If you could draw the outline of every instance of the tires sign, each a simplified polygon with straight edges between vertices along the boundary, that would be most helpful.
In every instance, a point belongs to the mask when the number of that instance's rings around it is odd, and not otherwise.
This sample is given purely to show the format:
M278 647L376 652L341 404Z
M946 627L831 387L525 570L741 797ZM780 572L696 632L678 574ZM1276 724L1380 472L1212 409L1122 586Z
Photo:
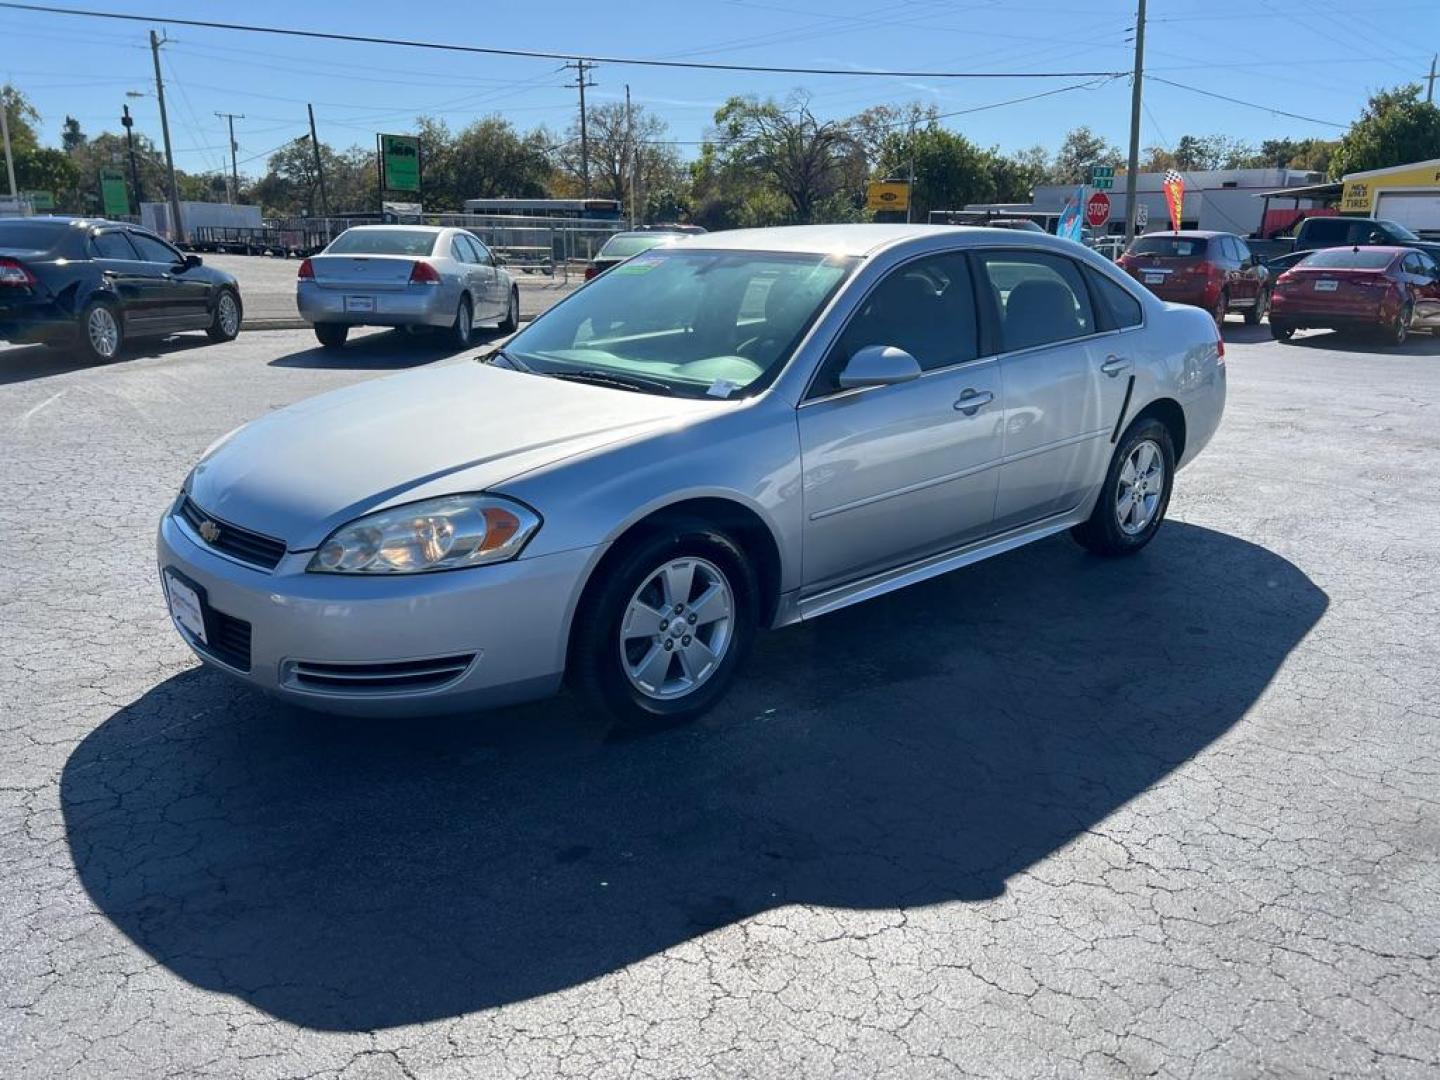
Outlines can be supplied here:
M1085 210L1087 224L1094 228L1103 227L1109 220L1111 212L1111 202L1108 196L1101 192L1096 192L1090 196L1086 203Z

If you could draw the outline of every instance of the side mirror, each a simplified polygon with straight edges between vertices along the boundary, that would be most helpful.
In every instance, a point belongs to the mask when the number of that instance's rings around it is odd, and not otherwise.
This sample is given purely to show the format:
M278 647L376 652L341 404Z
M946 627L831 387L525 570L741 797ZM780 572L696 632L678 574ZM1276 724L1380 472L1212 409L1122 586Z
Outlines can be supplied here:
M194 254L188 254L184 256L184 265L187 269L199 267L203 265L203 260L201 256Z
M919 378L922 372L918 361L905 350L892 346L873 345L860 348L852 356L838 377L839 386L846 389L862 387L891 385L907 382Z

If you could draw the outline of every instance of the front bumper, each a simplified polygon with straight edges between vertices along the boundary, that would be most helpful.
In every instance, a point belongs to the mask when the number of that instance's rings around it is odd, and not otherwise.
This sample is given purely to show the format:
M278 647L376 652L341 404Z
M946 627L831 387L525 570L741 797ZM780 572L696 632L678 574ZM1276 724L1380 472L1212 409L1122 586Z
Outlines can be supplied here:
M289 552L272 573L251 567L212 550L168 511L158 527L157 560L163 583L167 569L201 591L207 610L220 616L207 624L208 646L177 623L175 627L201 660L266 692L315 710L355 716L397 717L460 712L536 699L557 691L563 675L570 620L596 549L579 549L472 569L395 577L371 578L305 573L311 552ZM399 673L432 670L439 657L454 674L442 683L413 680ZM247 658L235 648L236 624L248 624Z
M322 322L348 325L449 327L454 323L459 304L460 289L446 285L408 285L400 289L368 290L360 286L350 289L324 287L308 281L297 284L297 306L302 319L312 324ZM361 298L373 302L373 310L353 310L353 303L347 306L347 299Z

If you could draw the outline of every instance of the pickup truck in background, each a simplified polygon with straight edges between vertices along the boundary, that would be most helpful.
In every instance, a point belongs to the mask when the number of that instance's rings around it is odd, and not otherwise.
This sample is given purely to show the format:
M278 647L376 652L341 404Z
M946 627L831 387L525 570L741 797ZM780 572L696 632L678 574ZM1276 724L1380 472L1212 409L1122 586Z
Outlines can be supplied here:
M1440 243L1423 240L1404 226L1389 220L1348 217L1317 217L1305 218L1297 228L1292 250L1297 251L1346 246L1397 246L1417 248L1435 257L1440 257Z

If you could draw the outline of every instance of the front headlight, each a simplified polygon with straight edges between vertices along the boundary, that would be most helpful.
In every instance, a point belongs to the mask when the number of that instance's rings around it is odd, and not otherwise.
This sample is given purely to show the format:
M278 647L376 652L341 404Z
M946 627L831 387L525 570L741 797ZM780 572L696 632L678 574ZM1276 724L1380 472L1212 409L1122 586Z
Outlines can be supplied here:
M308 572L335 573L390 574L447 570L505 561L516 556L541 524L539 516L524 505L495 496L457 495L422 501L361 517L336 530L318 549L307 567Z

